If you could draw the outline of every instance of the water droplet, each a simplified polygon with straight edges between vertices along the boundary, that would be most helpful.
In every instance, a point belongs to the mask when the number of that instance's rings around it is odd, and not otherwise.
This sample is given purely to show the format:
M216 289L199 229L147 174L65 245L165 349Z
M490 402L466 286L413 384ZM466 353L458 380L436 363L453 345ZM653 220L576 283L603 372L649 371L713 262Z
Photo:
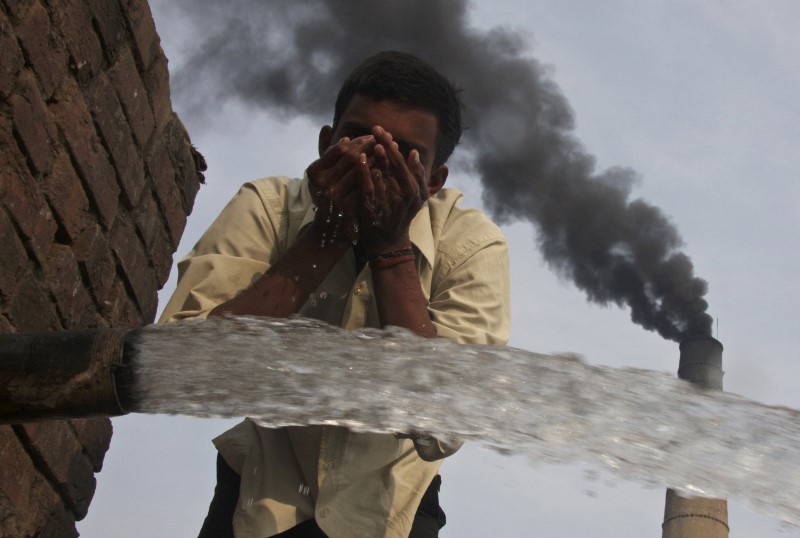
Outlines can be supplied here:
M327 292L324 292L324 291L319 294L320 299L324 299L323 300L327 298Z
M341 210L337 213L338 218L343 218L344 214Z
M318 210L318 207L315 205L312 206L312 210L315 214Z
M354 239L352 242L353 246L357 246L358 242L358 240Z
M359 231L359 227L357 223L354 223L353 226L353 231L356 233L360 232Z
M312 264L312 269L317 269L317 264Z

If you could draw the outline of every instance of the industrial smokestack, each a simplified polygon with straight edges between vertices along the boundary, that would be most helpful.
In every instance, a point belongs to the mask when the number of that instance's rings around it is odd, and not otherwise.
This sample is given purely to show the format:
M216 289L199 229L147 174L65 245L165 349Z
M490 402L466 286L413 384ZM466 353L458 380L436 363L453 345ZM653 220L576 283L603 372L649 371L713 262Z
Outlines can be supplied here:
M164 8L190 29L182 47L189 52L184 63L172 75L174 97L195 134L204 128L203 116L234 99L249 107L268 109L282 117L308 115L322 123L330 121L336 92L348 72L367 55L386 49L404 50L427 60L463 88L467 128L458 162L480 175L486 205L497 221L525 220L535 225L542 254L551 268L575 283L592 302L630 307L632 321L677 342L692 334L711 334L711 317L706 314L706 282L695 276L691 259L681 251L682 241L677 229L659 209L630 195L637 173L625 167L596 171L595 159L574 136L574 113L546 67L530 56L522 34L500 28L480 32L469 24L467 0L427 0L352 2L348 0L300 0L283 3L241 0L235 9L213 0L176 0Z
M682 341L679 347L680 353L678 377L696 384L706 389L723 390L722 352L723 348L722 343L710 336L693 336Z
M662 526L662 538L727 538L729 534L727 502L721 499L691 498L682 496L669 488L666 495L664 520ZM705 389L722 390L723 386L722 354L723 346L719 341L710 336L692 336L681 342L678 377L691 382Z
M83 418L97 416L115 416L125 414L131 410L133 399L133 377L130 366L131 345L136 337L137 331L121 329L101 329L96 330L9 334L0 334L0 425L54 419Z

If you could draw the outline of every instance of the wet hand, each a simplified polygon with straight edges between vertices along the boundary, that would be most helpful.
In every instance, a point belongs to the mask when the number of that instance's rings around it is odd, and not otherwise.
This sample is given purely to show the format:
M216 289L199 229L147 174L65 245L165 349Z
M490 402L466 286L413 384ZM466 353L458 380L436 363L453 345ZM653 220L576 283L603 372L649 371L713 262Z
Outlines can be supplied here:
M394 141L391 134L379 126L372 128L372 135L375 141L371 157L359 165L359 178L361 189L361 202L359 206L359 219L361 223L360 240L366 252L371 254L409 246L410 242L408 236L410 223L429 196L426 174L417 149L410 149L405 156L398 143Z
M359 236L358 213L358 203L360 196L360 186L359 181L360 167L366 164L366 155L371 154L376 143L374 136L368 135L352 139L345 137L329 147L320 158L313 162L308 168L309 188L316 212L314 224L323 234L323 247L326 242L357 241Z

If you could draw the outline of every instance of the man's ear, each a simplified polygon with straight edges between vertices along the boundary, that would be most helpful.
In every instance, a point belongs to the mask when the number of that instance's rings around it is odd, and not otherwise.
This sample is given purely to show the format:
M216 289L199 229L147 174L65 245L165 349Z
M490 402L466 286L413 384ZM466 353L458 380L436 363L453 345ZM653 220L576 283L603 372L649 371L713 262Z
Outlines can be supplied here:
M330 143L333 135L333 130L331 126L326 125L321 128L319 135L318 144L318 149L320 158L324 152L330 147Z
M449 171L446 165L442 164L431 173L428 183L429 192L430 196L434 196L444 185L447 179Z

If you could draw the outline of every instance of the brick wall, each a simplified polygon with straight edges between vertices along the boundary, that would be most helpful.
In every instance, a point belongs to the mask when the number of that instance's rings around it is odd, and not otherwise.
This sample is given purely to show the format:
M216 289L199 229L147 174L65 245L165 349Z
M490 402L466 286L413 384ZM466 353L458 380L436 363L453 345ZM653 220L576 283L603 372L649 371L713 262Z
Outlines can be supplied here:
M202 158L193 150L185 130L171 109L167 65L146 0L0 0L0 332L137 326L154 321L158 290L166 281L175 251L202 178ZM112 432L108 419L85 419L0 426L0 536L76 537L75 522L86 515Z

